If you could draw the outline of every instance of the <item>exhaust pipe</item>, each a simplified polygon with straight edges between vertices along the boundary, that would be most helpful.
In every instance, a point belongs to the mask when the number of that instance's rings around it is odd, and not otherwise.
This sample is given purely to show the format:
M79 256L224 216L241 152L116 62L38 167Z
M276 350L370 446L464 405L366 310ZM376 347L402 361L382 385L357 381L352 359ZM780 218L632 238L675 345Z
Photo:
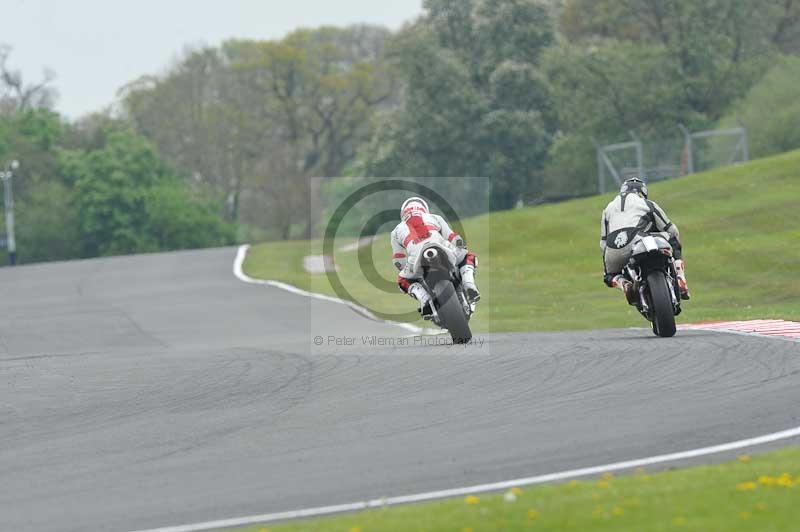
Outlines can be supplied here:
M426 260L431 261L435 260L436 259L438 255L438 251L434 248L428 248L423 254L423 256Z

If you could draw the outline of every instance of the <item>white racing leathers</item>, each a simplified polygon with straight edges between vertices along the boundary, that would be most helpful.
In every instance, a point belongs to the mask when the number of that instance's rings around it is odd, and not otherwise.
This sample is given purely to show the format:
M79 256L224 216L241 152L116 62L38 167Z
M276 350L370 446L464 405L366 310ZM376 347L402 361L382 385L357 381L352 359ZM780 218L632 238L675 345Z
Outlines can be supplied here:
M399 223L391 233L391 243L393 255L393 263L399 271L398 284L402 291L408 293L419 301L422 307L428 302L427 292L416 281L418 280L408 267L409 259L409 254L421 248L418 244L425 240L433 232L438 233L446 240L454 245L454 251L465 288L475 288L474 276L477 263L477 257L466 249L463 239L456 233L452 229L442 216L426 213L419 216L414 216L403 222Z
M601 227L600 246L603 253L606 283L611 287L614 276L621 273L631 254L631 243L638 232L662 232L672 245L675 260L681 259L681 247L678 228L672 223L663 210L656 203L643 198L635 193L623 193L614 198L604 210L601 221Z

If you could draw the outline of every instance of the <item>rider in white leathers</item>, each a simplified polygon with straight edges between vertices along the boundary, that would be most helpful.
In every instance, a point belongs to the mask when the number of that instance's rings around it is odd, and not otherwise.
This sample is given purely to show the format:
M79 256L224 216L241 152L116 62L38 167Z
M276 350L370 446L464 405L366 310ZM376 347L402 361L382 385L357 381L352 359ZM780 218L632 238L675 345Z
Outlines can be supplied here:
M430 232L437 232L445 239L454 244L456 257L460 271L463 286L471 302L477 302L480 298L480 293L477 288L474 277L477 266L477 257L468 251L462 238L452 230L443 217L430 213L426 201L418 197L413 197L406 200L401 207L401 221L391 233L391 242L393 254L393 263L399 271L398 282L400 289L418 301L420 313L424 316L431 315L429 294L408 269L408 249L410 244L420 242L430 237Z
M649 200L646 184L640 178L631 178L624 182L618 195L608 205L602 214L600 244L604 261L604 280L607 286L619 288L626 296L629 302L634 302L637 298L631 292L632 282L621 273L631 254L633 238L639 232L662 232L672 245L675 266L682 299L690 299L685 273L685 264L682 258L682 249L678 228L673 224L659 205Z

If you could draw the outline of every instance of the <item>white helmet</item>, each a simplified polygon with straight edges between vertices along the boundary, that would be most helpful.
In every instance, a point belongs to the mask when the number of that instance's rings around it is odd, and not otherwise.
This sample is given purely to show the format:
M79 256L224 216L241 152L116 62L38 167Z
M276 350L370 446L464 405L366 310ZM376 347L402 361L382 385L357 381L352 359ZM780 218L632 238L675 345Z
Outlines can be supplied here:
M423 199L419 197L411 197L404 201L401 207L400 212L402 221L405 221L414 215L425 214L429 213L428 203Z

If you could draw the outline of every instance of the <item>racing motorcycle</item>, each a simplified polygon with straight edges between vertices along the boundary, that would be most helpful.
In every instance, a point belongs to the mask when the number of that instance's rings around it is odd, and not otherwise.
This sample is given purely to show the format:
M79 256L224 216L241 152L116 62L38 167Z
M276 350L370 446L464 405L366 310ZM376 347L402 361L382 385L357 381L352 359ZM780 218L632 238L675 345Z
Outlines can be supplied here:
M672 247L666 238L659 233L641 233L636 236L632 245L632 255L625 269L625 274L634 284L634 293L639 296L637 301L628 301L647 319L651 322L654 334L661 337L673 337L676 332L675 317L681 313L680 292L674 263Z
M410 249L408 268L415 277L421 279L421 283L431 297L432 316L429 318L438 326L449 331L454 343L465 344L472 340L472 333L468 323L476 307L474 303L470 303L461 282L461 277L456 256L456 247L437 233L432 233L430 237L418 244L413 244L418 249Z

